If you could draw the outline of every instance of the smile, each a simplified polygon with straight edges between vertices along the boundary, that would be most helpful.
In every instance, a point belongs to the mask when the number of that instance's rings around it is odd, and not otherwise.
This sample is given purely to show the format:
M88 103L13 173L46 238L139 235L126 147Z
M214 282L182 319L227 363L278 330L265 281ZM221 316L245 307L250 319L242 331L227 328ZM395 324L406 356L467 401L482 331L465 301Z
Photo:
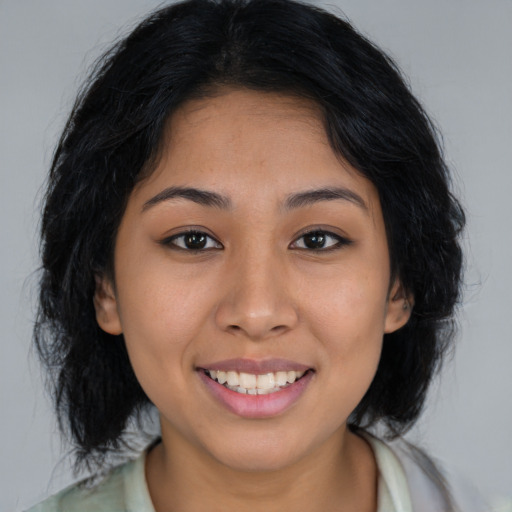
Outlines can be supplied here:
M277 392L291 385L304 376L305 371L284 371L272 372L258 375L244 372L212 370L205 370L205 374L211 379L217 382L230 390L241 394L254 395L264 395Z
M245 359L233 359L197 367L196 372L208 393L219 405L240 417L251 419L274 417L284 413L300 400L314 379L316 370L308 366L290 361L277 359L262 361L257 361Z

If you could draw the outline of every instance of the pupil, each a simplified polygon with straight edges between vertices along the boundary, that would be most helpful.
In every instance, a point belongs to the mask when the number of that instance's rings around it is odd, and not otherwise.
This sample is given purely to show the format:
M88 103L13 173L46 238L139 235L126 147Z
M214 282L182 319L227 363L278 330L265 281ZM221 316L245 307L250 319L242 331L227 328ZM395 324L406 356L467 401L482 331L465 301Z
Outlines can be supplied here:
M206 243L206 237L204 234L198 233L190 233L186 236L185 240L185 244L187 248L194 249L201 249L205 247Z
M305 246L311 249L322 248L325 244L325 235L321 232L314 232L316 233L311 233L305 236Z

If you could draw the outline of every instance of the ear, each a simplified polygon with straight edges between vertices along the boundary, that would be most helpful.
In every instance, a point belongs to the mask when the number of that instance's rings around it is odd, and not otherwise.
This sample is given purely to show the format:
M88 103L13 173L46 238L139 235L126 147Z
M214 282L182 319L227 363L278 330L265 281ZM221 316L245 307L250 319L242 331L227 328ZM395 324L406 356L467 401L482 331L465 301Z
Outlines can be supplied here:
M118 310L118 306L111 280L103 275L95 275L96 287L93 301L96 313L96 319L101 329L109 334L118 335L122 333L122 328Z
M412 295L407 295L400 281L396 279L390 291L388 299L384 333L391 333L403 327L408 321L411 315L414 304L414 299Z

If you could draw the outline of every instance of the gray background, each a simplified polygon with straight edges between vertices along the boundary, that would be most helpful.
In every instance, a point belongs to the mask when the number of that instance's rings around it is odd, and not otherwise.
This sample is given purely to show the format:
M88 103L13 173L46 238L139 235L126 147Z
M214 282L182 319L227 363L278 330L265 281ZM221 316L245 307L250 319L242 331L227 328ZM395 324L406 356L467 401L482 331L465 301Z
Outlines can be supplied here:
M456 174L456 185L469 213L469 226L466 236L468 267L465 301L460 316L461 331L456 354L433 391L425 415L410 437L468 476L490 494L512 494L512 270L512 172L512 0L341 0L321 3L346 14L358 28L387 50L400 64L415 90L444 132L447 157ZM89 0L85 2L54 0L0 0L0 247L1 409L0 510L20 510L72 481L50 409L42 391L42 380L30 347L37 249L36 236L41 188L55 141L86 68L114 37L124 32L144 13L158 5L148 0Z

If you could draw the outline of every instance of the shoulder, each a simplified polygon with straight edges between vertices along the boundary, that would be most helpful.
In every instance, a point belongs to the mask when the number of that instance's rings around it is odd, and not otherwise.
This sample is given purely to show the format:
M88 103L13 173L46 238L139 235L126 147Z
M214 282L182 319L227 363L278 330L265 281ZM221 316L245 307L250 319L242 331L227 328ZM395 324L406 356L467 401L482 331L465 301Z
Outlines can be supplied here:
M493 509L480 493L475 485L458 473L448 468L416 446L400 439L389 443L380 442L393 453L403 468L409 491L414 511L425 512L443 510L457 512L461 511L468 512L489 512Z
M91 479L84 480L68 487L57 494L36 505L26 512L88 512L96 511L101 512L105 511L124 510L126 507L125 499L124 484L126 470L132 462L118 467L102 479L99 483L91 484Z
M99 481L87 479L72 485L31 508L26 512L115 512L136 510L142 512L154 512L152 508L148 508L149 500L144 475L144 469L145 453L138 458L115 468Z

